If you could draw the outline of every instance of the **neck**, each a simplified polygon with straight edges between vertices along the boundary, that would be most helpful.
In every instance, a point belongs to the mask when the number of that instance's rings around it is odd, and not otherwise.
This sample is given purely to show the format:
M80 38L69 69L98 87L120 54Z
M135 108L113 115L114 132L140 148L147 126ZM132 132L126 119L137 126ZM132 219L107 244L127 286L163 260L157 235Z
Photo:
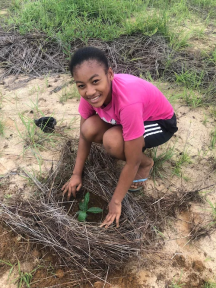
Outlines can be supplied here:
M110 90L108 95L105 101L102 106L103 107L105 107L111 102L112 98L112 81L110 84Z

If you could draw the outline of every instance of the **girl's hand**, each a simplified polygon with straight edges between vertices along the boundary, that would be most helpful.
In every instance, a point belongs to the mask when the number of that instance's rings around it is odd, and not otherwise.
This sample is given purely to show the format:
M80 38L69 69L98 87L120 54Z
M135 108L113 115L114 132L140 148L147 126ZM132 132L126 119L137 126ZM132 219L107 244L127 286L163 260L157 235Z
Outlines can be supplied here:
M121 202L118 202L112 199L109 204L108 206L109 210L109 212L102 224L101 223L100 227L106 226L104 227L107 228L116 220L116 228L120 227L119 226L119 221L121 214Z
M81 176L73 174L69 180L61 189L63 191L63 195L66 195L64 194L68 193L67 196L68 201L69 201L71 194L72 194L75 199L76 195L76 192L79 191L82 185L82 180Z

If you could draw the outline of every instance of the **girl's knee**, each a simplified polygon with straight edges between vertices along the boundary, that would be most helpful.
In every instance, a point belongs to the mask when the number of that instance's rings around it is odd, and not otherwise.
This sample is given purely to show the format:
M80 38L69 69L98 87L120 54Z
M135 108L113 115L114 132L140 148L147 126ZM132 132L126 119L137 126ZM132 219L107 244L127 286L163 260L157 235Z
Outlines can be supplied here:
M93 141L94 137L96 136L98 132L96 123L96 119L92 116L85 120L86 121L82 124L80 132L83 138L89 141Z
M103 145L106 151L110 154L115 156L116 153L122 152L124 144L123 140L122 133L121 129L116 129L113 127L105 132L103 136Z

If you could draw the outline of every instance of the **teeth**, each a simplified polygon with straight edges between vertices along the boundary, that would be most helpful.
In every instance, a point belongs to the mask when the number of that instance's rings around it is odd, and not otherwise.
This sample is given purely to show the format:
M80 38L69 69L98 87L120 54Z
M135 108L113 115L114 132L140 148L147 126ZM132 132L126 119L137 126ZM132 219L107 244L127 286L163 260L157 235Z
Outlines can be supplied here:
M95 96L97 97L91 99L91 100L95 100L99 98L99 96Z

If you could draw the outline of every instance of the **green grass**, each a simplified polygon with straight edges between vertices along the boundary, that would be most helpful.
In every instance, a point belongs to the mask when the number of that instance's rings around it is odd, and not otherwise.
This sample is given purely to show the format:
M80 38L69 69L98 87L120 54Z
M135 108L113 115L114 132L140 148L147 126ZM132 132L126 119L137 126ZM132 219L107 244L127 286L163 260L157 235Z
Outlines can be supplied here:
M184 288L185 286L184 282L183 284L181 280L182 276L182 271L178 279L176 281L175 277L172 281L172 283L170 287L171 288Z
M11 263L0 259L0 263L4 264L10 267L10 269L9 273L8 278L11 278L13 271L16 275L15 268L17 268L18 275L15 279L10 282L15 283L17 284L17 288L20 288L25 287L30 288L31 282L32 279L34 274L40 267L41 266L38 266L30 272L23 272L21 269L20 263L18 260L17 264L14 264L14 265Z
M124 34L129 34L141 32L146 35L152 35L156 33L166 36L174 49L179 49L188 45L188 38L196 36L203 37L203 29L197 29L187 34L175 30L181 26L183 27L188 20L193 22L198 9L191 9L192 5L208 8L210 13L215 7L215 0L203 1L183 0L179 1L171 0L150 0L146 1L138 0L88 0L63 0L59 1L51 0L40 0L36 1L26 0L14 0L10 8L11 14L6 23L14 26L23 34L34 31L46 32L47 36L52 38L63 44L68 44L75 39L80 39L85 42L90 38L98 38L106 41L115 39ZM70 48L65 45L65 52Z
M60 97L59 102L63 104L64 103L69 99L71 99L75 98L80 99L80 95L76 87L74 86L68 88L67 87L62 90L62 95Z
M216 288L216 283L214 282L207 282L206 284L205 282L204 288Z
M174 48L178 48L187 46L188 36L179 37L179 33L169 31L169 27L176 26L184 24L185 20L191 18L191 13L186 0L178 2L174 1L146 1L136 0L132 1L128 0L91 0L87 1L83 0L63 0L59 1L51 0L40 0L36 1L26 0L15 0L11 8L11 16L6 22L15 26L20 32L24 34L31 31L40 31L45 32L48 36L62 43L67 44L76 39L80 39L86 41L90 38L98 38L104 40L112 40L124 34L129 34L141 32L146 35L152 35L156 33L166 36Z
M193 89L189 89L185 88L184 89L179 95L178 93L178 97L184 101L187 105L193 108L196 108L202 106L203 102L203 100L200 95L197 95L196 91L193 91Z
M151 156L154 161L153 172L152 170L153 179L155 179L157 177L163 178L164 177L163 173L164 169L164 165L167 161L171 160L174 154L174 146L171 148L167 148L166 151L158 155L158 147L156 147L151 150Z
M174 174L180 177L181 175L182 177L181 173L181 169L183 164L189 164L191 163L191 159L189 155L186 151L183 151L179 156L175 163L174 169L173 172ZM186 181L188 179L183 176L183 177Z
M196 71L191 71L187 70L189 71L183 71L179 74L175 73L176 78L176 82L179 83L184 84L185 87L198 90L201 87L202 83L205 73L203 70L199 75Z
M142 30L146 29L151 33L164 22L159 16L148 19L148 28L144 22L140 23L142 17L138 17L137 21L128 21L133 14L141 10L145 11L145 4L140 0L136 0L132 1L128 0L88 0L64 0L60 1L50 0L31 1L27 0L16 0L14 4L11 8L12 16L9 21L9 24L13 24L19 29L20 33L25 33L38 30L47 33L48 36L58 40L62 43L68 43L76 38L85 41L90 38L99 38L105 40L111 40L122 34L132 33L136 29Z
M4 134L4 123L1 119L0 121L0 136L3 136Z
M211 132L210 147L212 149L214 149L216 145L216 128Z

